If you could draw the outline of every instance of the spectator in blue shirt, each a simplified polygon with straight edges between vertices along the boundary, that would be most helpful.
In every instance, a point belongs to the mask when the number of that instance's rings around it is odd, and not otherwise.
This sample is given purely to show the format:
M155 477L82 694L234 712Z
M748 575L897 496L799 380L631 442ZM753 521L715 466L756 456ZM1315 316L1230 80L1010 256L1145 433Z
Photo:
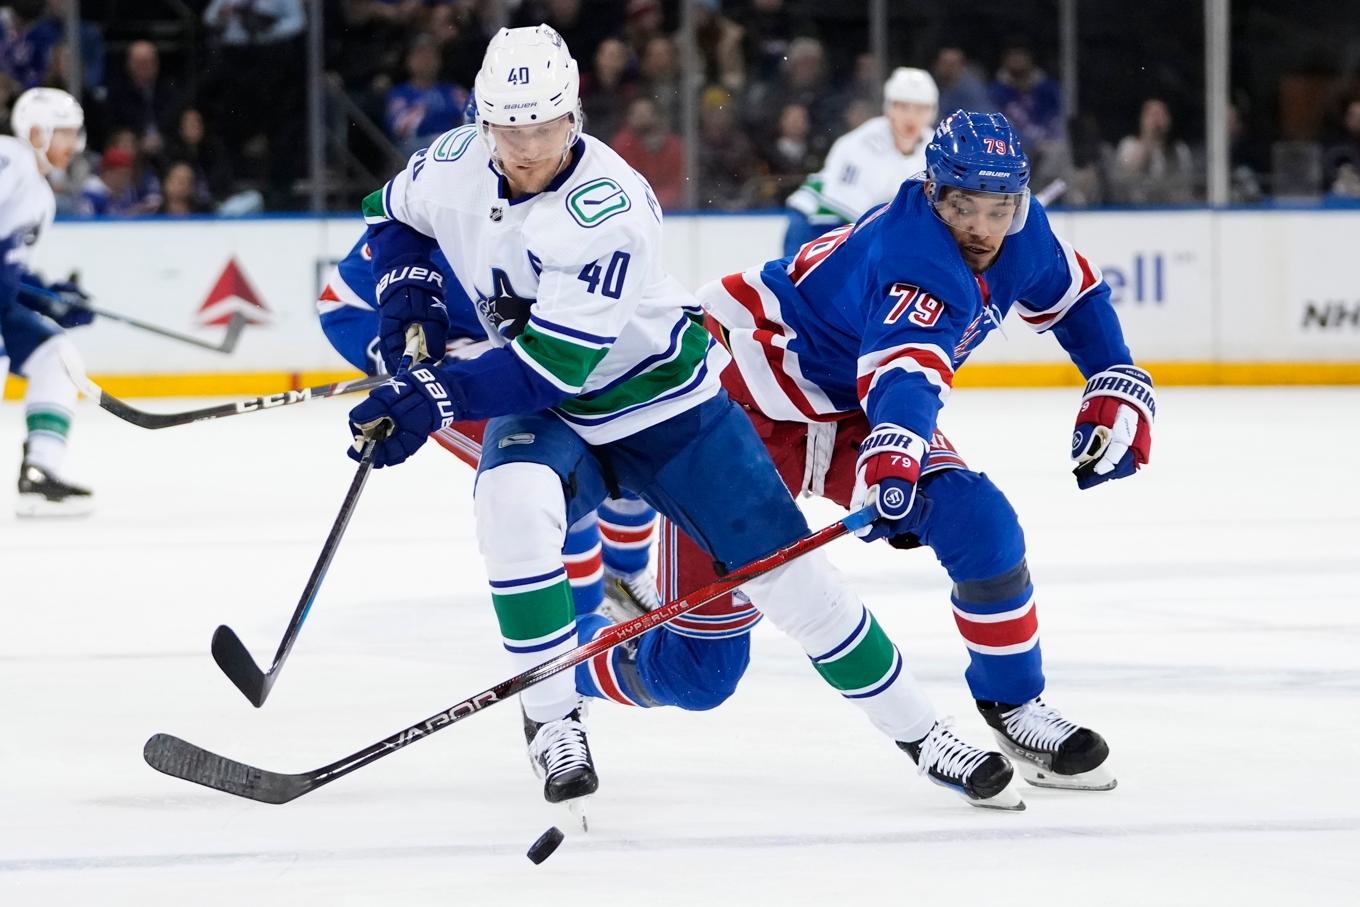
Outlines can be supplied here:
M406 156L426 145L440 134L462 124L462 112L467 100L467 92L462 86L439 80L440 54L436 43L429 35L420 35L411 45L405 60L409 80L392 88L387 95L385 121L388 134Z

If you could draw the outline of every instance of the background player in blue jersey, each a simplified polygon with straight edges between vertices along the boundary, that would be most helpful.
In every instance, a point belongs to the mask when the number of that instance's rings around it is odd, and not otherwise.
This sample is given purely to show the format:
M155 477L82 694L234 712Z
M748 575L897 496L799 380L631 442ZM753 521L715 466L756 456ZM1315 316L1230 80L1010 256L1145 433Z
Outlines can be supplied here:
M942 122L926 152L927 180L905 182L894 200L804 246L797 255L712 283L697 294L735 361L724 374L724 386L750 413L791 490L815 492L850 508L876 502L882 518L865 538L887 537L895 548L930 547L954 581L951 607L971 660L965 676L982 714L1028 781L1040 786L1109 790L1116 782L1105 763L1109 748L1097 733L1067 720L1046 704L1034 596L1019 520L1003 494L984 474L970 470L935 425L958 368L1010 311L1037 331L1051 331L1087 380L1072 441L1080 488L1131 475L1148 460L1155 399L1150 376L1134 366L1100 271L1052 231L1042 205L1028 196L1029 164L1015 133L1001 115L957 112ZM671 546L663 535L662 587L696 587L712 576L706 556L680 535Z
M626 493L603 502L598 511L583 518L569 529L562 552L579 615L584 616L597 610L608 595L612 608L606 609L612 617L635 616L658 605L655 576L650 568L650 553L657 513L639 497ZM377 282L373 274L367 231L330 273L316 305L322 330L336 351L352 365L369 375L387 373L378 346ZM435 250L432 260L445 276L450 327L447 355L457 358L473 357L491 346L471 300L462 291L441 251ZM459 422L434 433L434 440L475 468L479 457L485 422Z

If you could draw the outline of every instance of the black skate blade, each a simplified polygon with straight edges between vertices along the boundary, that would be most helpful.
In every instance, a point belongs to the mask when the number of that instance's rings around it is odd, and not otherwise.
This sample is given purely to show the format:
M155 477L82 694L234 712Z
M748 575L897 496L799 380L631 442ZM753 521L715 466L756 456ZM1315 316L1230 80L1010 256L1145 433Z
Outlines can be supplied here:
M261 671L237 635L227 625L220 625L214 633L211 645L212 656L221 670L256 708L261 707L268 696L273 684L273 677Z
M171 735L157 733L149 738L144 747L143 756L148 765L162 773L240 797L270 804L286 803L308 792L316 785L309 776L276 773L254 767L217 755Z

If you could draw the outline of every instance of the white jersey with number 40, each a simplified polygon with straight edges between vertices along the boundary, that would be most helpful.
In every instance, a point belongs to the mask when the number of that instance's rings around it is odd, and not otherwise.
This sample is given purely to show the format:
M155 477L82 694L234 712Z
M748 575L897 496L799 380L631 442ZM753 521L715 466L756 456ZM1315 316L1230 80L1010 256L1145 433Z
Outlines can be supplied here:
M495 342L507 345L536 373L569 395L555 411L591 444L608 443L672 417L716 394L727 355L692 315L700 311L694 297L663 269L661 260L662 214L648 183L608 146L586 135L574 145L571 163L540 193L511 200L474 125L450 131L411 158L407 168L363 202L368 224L397 220L436 240Z

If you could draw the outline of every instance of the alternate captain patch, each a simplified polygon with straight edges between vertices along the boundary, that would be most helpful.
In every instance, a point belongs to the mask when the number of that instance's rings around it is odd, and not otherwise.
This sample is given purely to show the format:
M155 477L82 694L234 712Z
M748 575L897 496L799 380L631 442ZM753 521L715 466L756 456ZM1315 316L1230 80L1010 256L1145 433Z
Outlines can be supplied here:
M620 185L610 178L598 178L581 186L569 194L566 200L566 205L573 218L583 227L591 228L620 213L630 210L631 201Z

